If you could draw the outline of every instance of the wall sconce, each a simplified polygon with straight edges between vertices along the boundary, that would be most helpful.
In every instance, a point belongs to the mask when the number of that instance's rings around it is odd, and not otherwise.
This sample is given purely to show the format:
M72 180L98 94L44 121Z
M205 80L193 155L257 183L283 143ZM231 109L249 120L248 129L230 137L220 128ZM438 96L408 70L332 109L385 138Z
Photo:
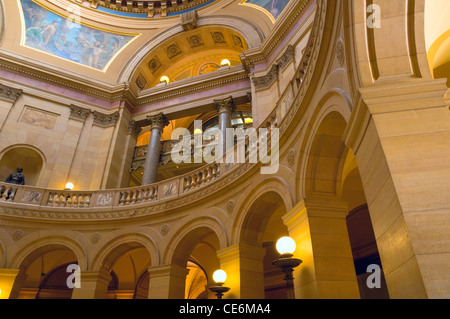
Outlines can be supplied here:
M295 241L289 237L284 237L279 239L276 245L276 249L281 254L279 258L273 262L273 265L281 269L285 274L284 280L286 281L286 285L287 295L288 299L295 299L294 283L293 270L302 263L302 260L294 258L292 258L296 247Z
M68 182L67 184L66 182L65 189L63 190L67 190L69 191L73 190L74 186L73 183Z
M218 270L214 272L213 277L213 279L217 285L209 287L209 291L210 290L215 293L218 299L222 299L223 295L231 289L228 287L223 286L227 276L226 272L222 270Z

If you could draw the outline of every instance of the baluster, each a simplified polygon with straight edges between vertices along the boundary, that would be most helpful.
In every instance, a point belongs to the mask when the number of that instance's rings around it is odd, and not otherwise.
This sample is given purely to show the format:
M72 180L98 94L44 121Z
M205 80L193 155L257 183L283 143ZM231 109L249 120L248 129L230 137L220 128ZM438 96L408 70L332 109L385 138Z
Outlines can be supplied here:
M81 194L78 199L78 207L84 207L84 200L86 196L85 194Z
M138 190L137 192L137 190L133 192L132 191L133 195L131 199L131 202L132 204L136 203L137 197Z
M139 190L139 193L137 197L137 203L138 203L142 202L143 198L145 195L145 190L141 190L143 189Z
M191 175L191 181L192 179L191 188L194 189L197 185L197 180L196 176L197 178L196 174L192 174L194 175Z
M158 191L158 187L156 186L154 187L153 188L153 193L152 200L157 200Z
M54 195L51 191L49 194L48 202L47 205L49 206L53 206L54 202Z
M219 178L220 176L220 165L216 163L215 165L214 163L216 174L216 178Z
M185 184L184 191L189 191L190 187L191 189L191 184L192 178L190 176L186 176L188 177L185 177Z
M69 193L69 195L64 195L66 203L66 205L64 206L68 207L72 207L72 197Z
M121 192L121 196L119 202L119 206L123 206L125 203L125 197L126 193L125 192Z
M17 189L13 188L10 188L9 192L8 190L8 201L9 201L13 202L14 200Z
M125 201L125 205L129 205L131 199L131 195L130 192L127 192L126 198Z
M90 206L91 198L92 194L87 194L87 198L85 203L85 207L89 207Z
M206 168L207 175L206 176L206 181L209 183L211 181L212 177L212 172L211 174L212 168L213 167L210 167Z

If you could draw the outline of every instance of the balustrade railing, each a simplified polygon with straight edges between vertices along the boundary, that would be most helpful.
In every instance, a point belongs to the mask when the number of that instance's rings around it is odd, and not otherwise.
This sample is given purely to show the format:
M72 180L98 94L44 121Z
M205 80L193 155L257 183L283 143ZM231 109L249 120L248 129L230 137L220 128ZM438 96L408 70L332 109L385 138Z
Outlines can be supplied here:
M146 204L175 198L208 186L232 171L236 164L231 164L225 159L223 164L215 162L178 177L166 180L155 184L124 189L110 190L85 191L52 190L24 185L17 185L0 182L0 203L16 203L34 206L78 209L126 207L132 205ZM243 142L245 153L245 161L248 162L250 155L263 145L270 148L272 129L281 127L280 134L289 123L298 106L305 89L307 70L311 65L311 52L317 39L315 33L318 29L317 21L310 39L294 80L298 80L299 86L294 89L293 85L288 85L272 112L259 128L267 129L268 134L266 139L260 139L256 143L247 137ZM134 160L141 160L145 159L146 146L136 149ZM171 152L175 141L169 141L162 149L167 154ZM236 157L239 152L233 152L234 163L238 162ZM243 145L238 143L233 150L237 150ZM201 146L203 150L207 143Z

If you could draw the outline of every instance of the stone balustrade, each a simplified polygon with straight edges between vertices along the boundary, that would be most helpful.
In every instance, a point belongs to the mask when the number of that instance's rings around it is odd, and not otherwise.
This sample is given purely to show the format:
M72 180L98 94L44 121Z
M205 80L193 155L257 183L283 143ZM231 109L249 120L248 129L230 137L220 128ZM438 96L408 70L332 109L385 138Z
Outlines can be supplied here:
M31 209L34 207L45 208L57 207L70 209L70 212L81 210L97 210L105 208L105 218L113 217L125 217L129 215L113 211L132 206L154 204L171 202L168 206L175 207L182 204L190 199L188 194L194 193L198 190L203 190L221 180L221 186L211 187L212 191L204 191L201 196L195 196L191 199L198 199L209 194L243 175L253 165L248 165L249 155L264 144L270 148L271 139L270 135L274 127L280 129L279 134L282 135L298 110L312 73L309 69L312 63L310 51L318 40L313 33L307 46L307 50L303 57L296 75L297 81L293 81L291 85L286 88L273 110L259 128L266 129L268 133L267 140L259 140L256 144L252 144L249 138L243 141L245 148L245 164L236 160L237 152L233 152L234 159L233 164L226 160L221 163L214 162L186 174L154 184L123 189L117 189L90 191L77 191L47 189L25 185L17 185L0 182L0 203L6 203L22 204ZM169 141L162 148L165 154L170 154L175 141ZM139 150L145 152L147 147L143 145L142 149L137 148L135 154L135 160L141 160L145 157L145 153L139 154ZM233 150L237 150L243 145L238 143ZM90 218L87 214L79 218ZM71 214L63 216L68 219ZM33 217L40 214L32 213ZM184 195L188 199L181 199ZM45 212L40 216L47 216ZM203 148L208 144L204 143Z

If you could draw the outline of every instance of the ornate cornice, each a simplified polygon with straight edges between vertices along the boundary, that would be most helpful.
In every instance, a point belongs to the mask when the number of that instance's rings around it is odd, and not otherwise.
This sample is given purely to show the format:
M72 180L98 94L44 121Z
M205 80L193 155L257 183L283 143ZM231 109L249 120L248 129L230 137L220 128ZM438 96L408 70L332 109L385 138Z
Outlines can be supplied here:
M289 44L285 52L282 56L282 57L277 60L276 63L279 67L280 70L282 70L286 68L289 63L293 61L295 56L295 48L293 45Z
M84 122L87 118L91 112L91 111L92 110L77 106L72 104L71 106L70 104L70 112L71 110L70 117L71 119L75 119L80 120Z
M256 90L260 90L265 89L271 86L278 78L278 74L279 68L277 64L274 64L270 70L266 75L258 77L254 77L252 80Z
M17 89L6 86L2 84L0 84L0 98L14 103L17 99L18 98L19 98L23 91L21 89Z
M99 111L95 111L93 112L94 120L94 124L99 125L97 126L107 127L116 125L117 122L120 116L119 112L118 111L114 113L110 114L106 114L98 112Z

